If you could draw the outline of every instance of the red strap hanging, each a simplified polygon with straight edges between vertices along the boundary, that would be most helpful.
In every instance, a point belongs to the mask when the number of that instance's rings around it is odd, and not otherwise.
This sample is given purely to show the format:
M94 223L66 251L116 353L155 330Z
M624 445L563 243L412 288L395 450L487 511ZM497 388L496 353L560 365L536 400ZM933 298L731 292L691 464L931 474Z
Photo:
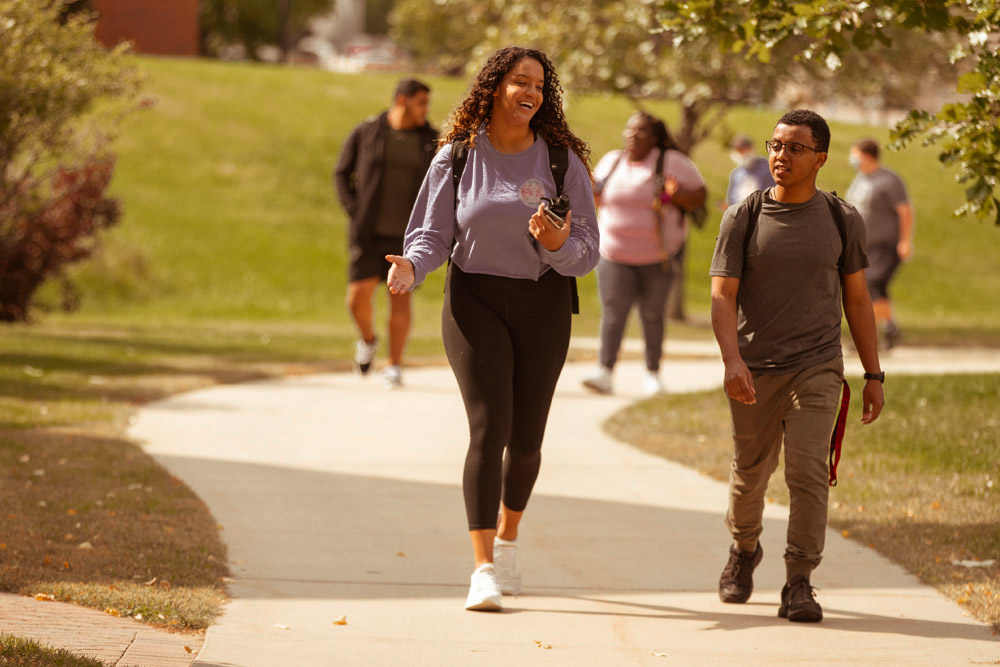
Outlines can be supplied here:
M837 486L837 467L840 461L841 457L842 442L845 434L847 417L850 401L850 389L846 380L842 380L843 386L843 391L841 405L834 430L831 439L829 459L829 482L830 486Z

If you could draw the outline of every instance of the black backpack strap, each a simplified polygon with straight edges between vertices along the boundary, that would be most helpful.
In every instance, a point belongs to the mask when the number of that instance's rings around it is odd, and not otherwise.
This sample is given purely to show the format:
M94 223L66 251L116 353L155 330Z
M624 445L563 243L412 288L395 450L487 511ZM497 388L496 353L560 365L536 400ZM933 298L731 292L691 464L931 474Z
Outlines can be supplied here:
M749 248L750 240L752 236L762 209L763 195L763 191L757 190L746 197L744 204L748 210L748 220L743 241L744 259L744 264Z
M565 180L565 176L568 170L568 150L565 146L551 145L547 144L551 172L555 183L557 197L562 194ZM579 295L576 277L571 277L571 288L572 310L572 314L579 314L580 310L579 305Z
M661 149L657 158L655 169L655 177L656 197L659 198L662 196L665 189L664 168L666 149Z
M466 164L468 159L468 146L464 141L456 140L451 143L451 161L452 165L455 207L457 210L459 184Z
M838 268L842 268L847 249L847 241L846 222L841 203L843 200L837 195L836 191L827 192L821 191L827 202L836 225L842 244L842 251L838 261Z
M556 197L562 194L566 174L568 170L568 149L564 146L548 145L548 152L550 164L550 168L556 188Z

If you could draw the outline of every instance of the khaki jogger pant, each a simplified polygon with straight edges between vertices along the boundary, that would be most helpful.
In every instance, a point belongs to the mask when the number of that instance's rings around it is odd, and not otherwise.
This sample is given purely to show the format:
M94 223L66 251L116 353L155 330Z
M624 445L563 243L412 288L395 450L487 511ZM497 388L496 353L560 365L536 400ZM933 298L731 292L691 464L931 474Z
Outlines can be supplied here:
M787 579L797 574L808 577L821 560L826 531L829 482L828 460L830 441L840 402L843 373L843 359L839 358L795 373L775 375L753 373L757 403L749 406L730 399L734 446L734 458L731 469L729 505L726 522L738 549L749 552L755 551L762 528L762 517L768 480L777 467L782 441L785 449L785 479L790 493L790 510L785 557Z

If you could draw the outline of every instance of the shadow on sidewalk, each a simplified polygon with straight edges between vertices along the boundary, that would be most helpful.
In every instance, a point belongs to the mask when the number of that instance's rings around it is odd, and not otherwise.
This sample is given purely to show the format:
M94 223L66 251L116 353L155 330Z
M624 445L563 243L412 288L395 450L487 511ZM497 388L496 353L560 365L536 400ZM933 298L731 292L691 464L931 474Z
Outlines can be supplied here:
M380 474L353 474L211 459L159 456L164 465L183 479L212 481L192 486L217 514L230 555L235 598L282 600L365 600L462 598L471 564L462 493L458 484L439 484L399 479L420 474L413 462L351 464ZM538 494L533 497L520 536L526 596L600 603L593 611L551 608L547 612L692 620L713 624L711 629L734 630L783 624L787 621L720 605L718 613L616 599L627 596L706 594L714 597L728 542L721 514L673 507ZM920 601L917 581L858 545L841 540L828 546L827 559L813 581L833 599L839 589L874 589L895 599L902 614ZM828 607L824 629L931 637L990 640L986 626L885 616ZM783 549L787 522L768 518L763 539L765 558L755 576L757 590L773 599L784 582ZM509 604L510 613L534 613L542 610L520 608L516 599ZM836 587L823 584L820 571L827 580L840 582ZM665 505L672 490L664 488ZM607 475L629 474L612 470Z

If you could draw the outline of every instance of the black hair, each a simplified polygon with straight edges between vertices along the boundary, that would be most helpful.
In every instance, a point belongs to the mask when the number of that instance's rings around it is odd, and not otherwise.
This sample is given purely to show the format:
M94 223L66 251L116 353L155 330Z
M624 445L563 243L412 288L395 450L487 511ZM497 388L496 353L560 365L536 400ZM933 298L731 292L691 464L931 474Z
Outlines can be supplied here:
M776 125L801 126L806 126L810 128L813 140L816 144L816 150L819 152L828 152L829 148L831 135L829 127L824 118L818 114L810 110L802 109L797 109L784 114Z
M393 102L401 95L409 98L421 92L430 92L430 87L426 84L418 80L412 79L405 79L398 82L393 98Z
M868 155L877 161L879 158L880 151L878 143L874 140L870 138L866 138L857 141L854 145L860 151Z
M641 118L650 124L655 138L656 146L662 150L680 150L677 143L672 136L663 120L644 111L635 111L633 116Z

